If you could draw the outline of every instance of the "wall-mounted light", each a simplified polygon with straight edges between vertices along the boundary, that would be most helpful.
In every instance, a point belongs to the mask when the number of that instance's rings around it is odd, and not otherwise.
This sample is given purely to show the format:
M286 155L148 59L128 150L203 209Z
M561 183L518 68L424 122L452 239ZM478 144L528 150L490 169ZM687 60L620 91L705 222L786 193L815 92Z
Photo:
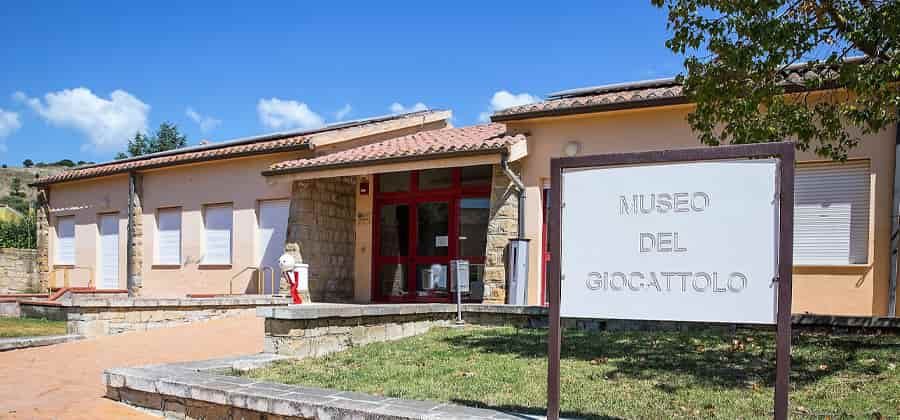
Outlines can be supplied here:
M572 140L566 143L563 148L563 154L568 157L573 157L579 154L581 150L581 142Z

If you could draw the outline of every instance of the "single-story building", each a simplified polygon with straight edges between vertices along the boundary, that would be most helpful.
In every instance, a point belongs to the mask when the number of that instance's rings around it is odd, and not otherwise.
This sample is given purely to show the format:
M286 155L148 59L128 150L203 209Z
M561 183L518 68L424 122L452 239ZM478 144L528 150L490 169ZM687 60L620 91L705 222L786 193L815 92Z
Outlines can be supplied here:
M693 108L673 78L573 90L550 95L545 101L495 112L492 124L450 128L448 111L428 111L364 120L300 132L275 134L189 148L74 169L36 182L42 193L40 249L45 282L58 281L58 272L71 271L71 282L92 281L97 288L125 288L145 296L271 292L271 271L278 277L276 260L283 250L298 251L309 266L313 300L344 302L452 302L449 281L450 261L468 259L472 287L465 300L504 304L511 296L507 280L510 238L528 238L526 304L545 303L546 269L549 258L547 214L551 157L697 147L701 145L685 119ZM894 275L892 233L897 215L894 201L897 129L865 136L846 162L823 161L809 152L798 153L795 208L794 311L822 314L892 315ZM259 286L259 272L265 273L266 284Z

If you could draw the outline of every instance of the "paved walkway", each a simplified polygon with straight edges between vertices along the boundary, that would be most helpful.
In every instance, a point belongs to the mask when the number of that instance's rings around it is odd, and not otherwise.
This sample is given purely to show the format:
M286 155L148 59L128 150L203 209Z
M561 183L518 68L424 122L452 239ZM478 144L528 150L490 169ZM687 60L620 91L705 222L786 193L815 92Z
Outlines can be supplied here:
M133 419L153 418L143 413L103 398L105 391L102 381L102 371L107 368L198 360L262 352L263 341L263 320L252 315L215 320L183 326L90 339L44 347L0 352L0 418L27 419Z

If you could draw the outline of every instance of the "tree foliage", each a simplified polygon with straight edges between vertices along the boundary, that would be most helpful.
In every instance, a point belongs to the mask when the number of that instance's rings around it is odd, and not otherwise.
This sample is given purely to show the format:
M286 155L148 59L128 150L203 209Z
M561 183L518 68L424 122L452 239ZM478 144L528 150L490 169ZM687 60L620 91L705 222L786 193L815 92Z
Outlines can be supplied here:
M728 143L736 144L788 140L796 141L799 150L812 150L822 157L839 160L846 159L848 151L858 144L860 136L881 131L897 121L897 109L900 101L900 20L900 0L651 0L653 4L668 10L668 27L673 33L666 45L671 51L685 56L685 74L680 76L686 97L697 105L687 119L704 144L713 145ZM806 62L805 66L798 72L798 64ZM786 77L792 73L802 77Z
M37 246L36 242L37 232L36 218L33 212L28 212L23 218L9 221L0 221L0 247L7 248L33 249Z
M10 192L6 197L0 198L0 203L8 206L23 214L29 213L31 209L31 204L27 198L26 194L22 189L22 182L20 178L16 177L11 179L10 188Z
M116 155L115 159L123 159L129 157L133 157L185 147L187 144L187 138L180 133L176 125L168 122L162 122L154 134L149 135L138 132L128 143L127 149L127 153L121 152Z

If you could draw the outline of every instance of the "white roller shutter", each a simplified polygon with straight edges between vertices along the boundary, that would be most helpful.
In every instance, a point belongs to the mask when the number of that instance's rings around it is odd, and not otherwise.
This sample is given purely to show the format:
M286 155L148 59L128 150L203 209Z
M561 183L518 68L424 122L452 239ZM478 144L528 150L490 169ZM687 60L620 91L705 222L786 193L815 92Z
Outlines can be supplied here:
M100 242L100 259L99 268L100 268L98 288L105 289L114 289L118 288L119 281L119 218L118 214L106 214L100 216L99 222Z
M207 206L204 213L205 229L205 249L203 261L204 264L231 264L232 232L232 209L231 205Z
M56 233L57 235L55 258L55 264L62 265L75 265L75 223L74 216L57 217Z
M795 265L829 265L862 264L867 263L870 201L870 174L868 161L841 163L799 164L796 171L795 182L794 259Z
M157 263L163 265L181 265L181 208L170 208L158 210L158 223L156 247Z

